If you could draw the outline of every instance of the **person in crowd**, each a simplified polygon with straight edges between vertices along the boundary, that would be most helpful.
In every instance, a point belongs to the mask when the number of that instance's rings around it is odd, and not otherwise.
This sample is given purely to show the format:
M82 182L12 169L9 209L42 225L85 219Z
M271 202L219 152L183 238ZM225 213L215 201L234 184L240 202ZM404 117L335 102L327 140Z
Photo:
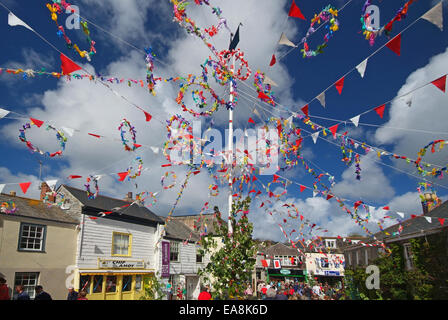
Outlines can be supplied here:
M173 298L173 288L171 280L170 282L169 280L166 286L167 294L167 300L172 300Z
M22 285L17 285L15 289L18 294L16 298L16 300L30 300L30 296L28 294L24 289L24 286Z
M72 286L68 288L68 293L67 300L78 300L78 292L74 290L74 289Z
M267 291L266 296L268 297L265 299L269 300L273 300L274 299L276 295L276 291L274 286L270 286L268 290Z
M202 290L198 297L198 300L211 300L212 298L210 292L210 288L207 284Z
M261 289L261 299L264 300L267 298L267 291L268 289L267 284L264 283Z
M280 288L276 294L274 298L274 300L288 300L287 294L286 296L285 294L285 290L282 288Z
M86 298L87 292L84 290L82 290L81 292L80 290L77 300L88 300L87 296Z
M43 287L41 285L37 285L35 288L36 295L34 299L35 300L52 300L52 299L51 295L44 291L43 292Z
M246 287L245 294L247 298L249 298L253 296L253 292L252 288L250 284L247 284L247 289Z
M4 277L0 277L0 300L10 300L9 288L8 287L6 283L7 282L5 278Z

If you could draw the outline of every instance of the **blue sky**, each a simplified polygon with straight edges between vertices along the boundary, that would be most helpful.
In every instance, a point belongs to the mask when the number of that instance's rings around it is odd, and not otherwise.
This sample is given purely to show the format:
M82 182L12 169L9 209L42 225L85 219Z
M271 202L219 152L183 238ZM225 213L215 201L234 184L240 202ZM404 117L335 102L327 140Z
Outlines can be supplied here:
M361 34L360 16L364 0L353 0L339 14L340 29L329 42L323 54L310 59L303 59L299 47L269 69L268 65L281 33L285 33L291 41L298 43L307 31L311 17L329 3L325 1L296 1L307 21L286 17L291 1L210 2L221 7L232 30L242 21L239 47L245 52L253 72L260 69L280 85L275 90L280 103L299 114L300 108L389 40L384 34L371 47ZM309 105L312 116L346 120L394 98L398 95L446 74L448 69L448 34L425 20L419 20L402 35L401 57L385 47L369 60L364 79L355 71L348 75L341 96L333 87L326 92L326 109L316 99ZM121 119L126 117L136 126L140 143L159 146L164 137L164 128L154 120L149 125L145 123L141 113L97 84L82 80L65 81L42 77L24 80L19 76L1 74L0 79L0 107L43 120L54 120L56 124L119 137L117 128ZM172 10L168 1L108 1L84 0L73 4L78 5L82 16L141 49L152 45L157 56L155 74L167 77L202 72L199 65L210 54L200 41L186 34L172 19ZM1 183L37 181L39 173L39 161L43 162L43 180L52 179L82 187L83 182L63 180L70 174L108 173L124 171L132 158L122 150L119 142L93 140L88 136L77 134L69 140L63 158L51 159L30 153L18 139L19 130L24 120L0 119L2 157L0 161ZM345 167L339 147L321 139L315 144L308 137L304 142L303 156L335 177L334 193L346 199L362 200L376 207L390 205L394 210L411 214L420 213L416 190L418 179L402 172L418 177L415 168L398 160L376 159L370 155L361 159L361 182L355 179L354 167ZM419 149L433 140L446 138L448 134L430 132L446 132L447 96L435 87L425 87L414 94L412 108L403 109L403 102L395 101L387 105L383 120L372 112L361 117L361 123L398 128L390 129L361 125L357 128L350 124L340 128L340 132L347 130L352 137L389 151L416 158ZM146 73L143 53L90 25L90 30L98 52L88 64L66 48L63 39L56 37L56 28L43 1L34 1L24 5L12 0L1 0L17 15L68 56L92 72L99 74L144 79ZM60 71L59 53L25 28L7 26L7 10L0 9L0 31L3 40L0 67L16 67ZM296 204L307 218L338 235L361 231L335 203L312 197L311 192L300 193L297 186L291 186L284 201ZM182 112L175 102L177 85L163 84L155 98L140 88L117 85L113 88L160 119L168 119L171 114ZM159 191L162 157L146 149L139 152L147 165L154 164L147 177L141 176L136 189L133 182L119 183L111 177L101 179L101 194L123 197L127 191ZM197 191L210 185L205 173L194 178L174 214L196 214L207 199ZM264 214L257 200L253 205L253 217L257 235L282 240L275 218ZM437 3L433 1L418 1L411 5L406 19L395 23L392 35L396 35ZM249 116L261 123L249 110L254 104L241 96L235 112L236 127L245 128ZM381 26L390 20L405 1L372 1L380 7ZM162 192L154 211L162 216L168 212L177 195L179 184L176 188ZM190 13L198 23L212 23L216 21L207 7L192 6ZM308 186L312 186L313 178L300 167L284 174L290 179ZM31 130L33 143L54 149L56 143L42 130ZM230 36L224 29L214 42L216 48L226 48ZM440 184L436 189L444 201L448 195L446 179L429 180ZM68 30L70 38L85 48L85 39L81 31ZM443 151L427 158L432 163L445 166L447 158ZM223 188L219 197L210 199L226 211L226 192ZM223 130L227 117L225 110L216 114L217 127ZM314 47L323 41L323 30L310 37L309 44ZM328 127L336 122L315 118L316 122ZM271 108L275 114L280 109L261 104L257 108L263 116L262 108ZM290 48L284 46L276 51L277 58ZM332 1L332 5L339 8L347 1ZM19 188L8 184L4 192ZM266 184L273 177L261 177ZM278 113L287 119L290 113ZM303 129L310 131L310 127L300 124ZM29 194L35 195L38 189L32 189ZM250 90L240 85L245 93Z

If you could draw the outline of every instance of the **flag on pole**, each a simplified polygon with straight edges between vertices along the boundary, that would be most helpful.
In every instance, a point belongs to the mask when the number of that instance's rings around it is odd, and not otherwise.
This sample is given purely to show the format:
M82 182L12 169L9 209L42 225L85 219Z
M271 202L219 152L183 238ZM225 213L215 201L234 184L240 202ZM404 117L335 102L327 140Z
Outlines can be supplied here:
M238 26L237 30L232 40L231 41L229 48L229 52L230 51L235 50L239 42L239 26Z

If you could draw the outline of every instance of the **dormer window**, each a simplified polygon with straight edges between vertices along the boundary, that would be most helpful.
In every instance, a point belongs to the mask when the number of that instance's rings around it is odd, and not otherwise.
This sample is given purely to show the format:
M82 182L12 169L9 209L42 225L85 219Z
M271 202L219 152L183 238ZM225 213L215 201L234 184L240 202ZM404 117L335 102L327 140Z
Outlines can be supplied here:
M336 240L334 239L328 240L330 239L326 239L325 242L325 246L328 248L335 249L336 247Z

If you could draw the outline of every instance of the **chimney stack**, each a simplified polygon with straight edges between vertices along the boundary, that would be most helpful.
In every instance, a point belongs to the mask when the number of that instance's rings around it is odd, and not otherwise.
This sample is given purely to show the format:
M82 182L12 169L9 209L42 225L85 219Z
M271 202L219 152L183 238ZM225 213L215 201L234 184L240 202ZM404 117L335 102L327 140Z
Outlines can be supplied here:
M133 202L133 196L132 192L128 192L126 198L124 200L128 202Z
M16 196L16 192L14 191L10 191L10 196L16 197L14 196Z
M46 182L42 182L41 186L40 201L43 201L47 195L46 193L52 193L52 192L51 188L48 186ZM55 201L55 196L52 194L53 195L48 195L48 197L47 201L50 202L54 203Z

